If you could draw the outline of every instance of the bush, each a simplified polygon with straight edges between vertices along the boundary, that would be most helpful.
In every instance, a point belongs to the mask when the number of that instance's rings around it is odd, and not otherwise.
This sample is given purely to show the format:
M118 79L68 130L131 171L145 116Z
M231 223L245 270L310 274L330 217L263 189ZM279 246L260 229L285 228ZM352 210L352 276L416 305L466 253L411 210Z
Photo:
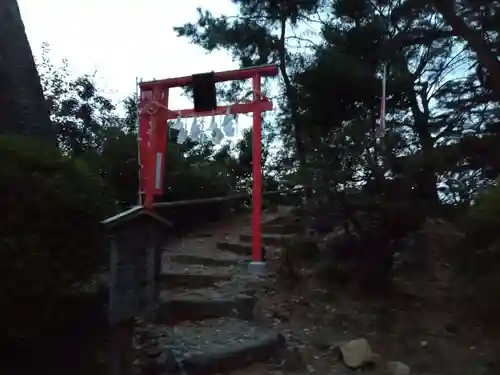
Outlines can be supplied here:
M475 312L485 318L493 316L496 321L500 310L500 289L499 285L500 279L500 236L499 232L500 224L500 185L496 183L486 190L457 222L458 229L462 234L463 240L458 243L453 252L449 253L449 261L453 268L462 298L469 298L464 304L474 307Z
M100 222L110 211L113 203L105 197L106 190L103 181L92 173L78 160L61 155L60 151L28 138L8 135L0 137L0 209L2 215L0 229L0 308L2 312L0 331L3 338L19 338L36 336L48 321L54 317L55 307L77 284L85 281L105 264L107 257L104 244L105 236Z
M498 273L500 269L498 265L500 260L500 237L499 233L500 223L500 185L495 184L483 193L459 222L462 230L465 233L464 240L457 252L457 258L456 265L462 277L469 279L470 285L475 287L475 283L480 280L487 280ZM499 298L497 294L494 298Z
M291 281L297 280L301 275L302 270L307 267L309 267L319 260L320 250L315 240L302 235L298 235L288 239L281 249L278 267L278 275Z
M463 229L466 234L466 241L469 246L481 249L487 247L500 239L498 233L500 226L500 184L495 184L488 189L480 196L472 207L468 211L461 223Z

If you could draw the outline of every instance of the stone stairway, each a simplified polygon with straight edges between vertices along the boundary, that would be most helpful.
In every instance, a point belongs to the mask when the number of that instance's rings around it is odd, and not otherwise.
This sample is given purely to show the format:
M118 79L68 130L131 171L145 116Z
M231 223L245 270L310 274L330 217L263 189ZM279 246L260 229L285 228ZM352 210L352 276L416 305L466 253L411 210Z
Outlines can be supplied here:
M227 373L276 356L284 344L284 339L278 332L274 332L267 322L254 316L254 308L257 302L255 293L266 279L248 274L247 266L251 253L251 235L243 233L250 229L250 214L238 219L232 219L230 223L220 223L169 245L165 249L162 260L162 266L160 304L153 323L143 324L139 327L140 336L139 341L144 374L166 374L170 373L201 374ZM279 245L282 237L290 234L293 230L279 220L289 211L285 208L274 213L264 213L263 224L265 231L263 242L272 246Z

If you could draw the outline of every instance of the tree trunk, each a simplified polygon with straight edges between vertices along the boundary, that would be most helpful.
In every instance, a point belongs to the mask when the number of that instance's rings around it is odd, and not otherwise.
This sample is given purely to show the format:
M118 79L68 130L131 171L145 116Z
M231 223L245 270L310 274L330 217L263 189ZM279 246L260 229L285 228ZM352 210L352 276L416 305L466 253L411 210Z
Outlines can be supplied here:
M0 133L12 133L26 135L45 140L56 144L56 132L51 122L48 108L43 93L40 80L21 16L19 8L16 0L0 0Z
M281 24L281 30L279 50L279 67L285 86L285 92L290 110L294 131L294 135L297 155L302 172L306 177L306 181L303 182L306 204L309 203L309 199L312 195L312 179L308 169L302 126L299 117L299 113L297 103L297 93L286 70L286 48L285 44L286 28L286 17L283 16Z
M414 120L414 129L418 136L424 162L419 166L420 170L416 180L417 190L419 198L431 202L438 203L439 197L437 187L437 175L433 164L431 155L434 149L434 142L429 125L430 112L427 97L427 84L424 82L425 87L418 93L415 88L415 81L409 69L409 62L405 59L401 66L407 79L406 84L406 93L410 103L410 107ZM419 108L417 96L419 95L422 101L423 111ZM420 68L417 68L417 71L422 71L427 61L421 61Z

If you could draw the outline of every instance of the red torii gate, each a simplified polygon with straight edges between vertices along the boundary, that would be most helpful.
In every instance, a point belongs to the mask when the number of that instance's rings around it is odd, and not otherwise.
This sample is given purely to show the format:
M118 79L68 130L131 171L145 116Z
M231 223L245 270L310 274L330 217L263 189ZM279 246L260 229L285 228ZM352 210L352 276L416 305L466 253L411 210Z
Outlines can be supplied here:
M228 109L231 114L253 113L253 133L252 156L253 165L252 224L252 263L258 264L263 262L261 225L262 215L262 203L261 118L261 113L273 109L271 101L261 94L261 77L277 76L279 71L277 65L268 65L236 70L165 79L139 83L140 91L139 134L140 182L141 191L144 195L144 206L149 209L153 208L154 195L162 195L164 176L164 160L167 143L168 127L168 121L180 116L184 118L227 114ZM239 103L223 106L216 106L215 89L215 83L228 81L252 79L253 100L245 103ZM195 109L172 110L168 109L169 88L193 85L195 100ZM197 108L196 89L202 102ZM199 76L203 76L201 87L197 84Z

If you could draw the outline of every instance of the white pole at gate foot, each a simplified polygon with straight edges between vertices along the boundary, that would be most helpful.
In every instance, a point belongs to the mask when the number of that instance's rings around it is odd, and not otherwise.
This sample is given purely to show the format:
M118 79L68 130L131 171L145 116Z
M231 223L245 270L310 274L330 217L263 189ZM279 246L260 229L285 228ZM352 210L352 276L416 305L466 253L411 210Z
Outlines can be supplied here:
M135 90L136 110L136 120L137 142L137 153L138 167L139 165L138 172L138 181L139 179L138 188L138 205L142 205L141 179L141 173L142 167L140 155L140 135L139 126L140 124L139 119L140 111L139 104L140 100L139 95L140 95L139 84L142 81L136 77L135 80Z

